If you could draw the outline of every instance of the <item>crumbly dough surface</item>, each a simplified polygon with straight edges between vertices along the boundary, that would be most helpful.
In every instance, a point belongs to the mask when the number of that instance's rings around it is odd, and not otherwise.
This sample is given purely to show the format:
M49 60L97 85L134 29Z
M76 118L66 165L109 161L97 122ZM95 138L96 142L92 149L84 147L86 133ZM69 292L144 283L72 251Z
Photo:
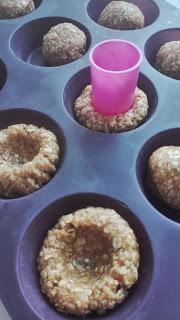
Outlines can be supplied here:
M107 116L100 114L96 112L92 103L92 88L89 84L83 91L82 93L76 101L74 105L74 113L77 120L80 123L84 126L92 130L101 132L110 133L116 133L130 130L136 128L140 124L141 124L147 115L149 106L148 107L148 102L146 94L141 90L137 88L136 91L134 103L133 107L130 110L123 114L117 115Z
M175 79L180 80L180 41L172 41L164 44L159 50L156 57L155 68L160 72L165 75Z
M13 18L17 17L22 16L33 11L35 9L34 2L33 0L0 0L0 19Z
M159 194L159 197L171 207L180 210L180 147L176 146L164 146L156 150L151 156L149 160L149 169L150 185L152 189L154 186L154 192Z
M74 25L70 23L60 23L50 29L48 33L43 38L42 50L44 58L50 66L56 66L66 64L78 59L82 56L86 49L87 41L86 36L84 32Z
M66 215L62 216L54 228L49 230L38 257L38 269L40 273L41 290L45 294L60 312L70 313L83 316L91 312L103 313L108 310L113 308L124 300L127 295L129 290L138 279L139 253L139 247L134 233L125 220L112 209L97 207L88 207Z
M132 3L127 2L123 1L112 1L105 7L99 16L98 21L98 23L104 26L112 29L123 30L130 30L142 28L144 27L144 16L142 12L137 6Z
M0 195L9 198L17 197L29 194L37 190L48 181L56 170L56 166L59 158L59 148L56 137L53 133L43 128L39 128L33 125L19 124L12 125L7 128L0 131Z

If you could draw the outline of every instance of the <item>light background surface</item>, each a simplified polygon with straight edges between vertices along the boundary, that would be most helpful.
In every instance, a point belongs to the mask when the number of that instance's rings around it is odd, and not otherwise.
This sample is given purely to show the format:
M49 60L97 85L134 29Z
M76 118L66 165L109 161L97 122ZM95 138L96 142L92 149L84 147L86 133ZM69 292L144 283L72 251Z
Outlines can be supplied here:
M0 300L0 320L12 320L9 316L2 303L1 302ZM180 8L180 0L165 0L167 1L171 4L179 8ZM18 319L21 320L23 319ZM23 320L25 320L24 318Z
M180 8L180 0L166 0L166 1L175 6L179 8Z

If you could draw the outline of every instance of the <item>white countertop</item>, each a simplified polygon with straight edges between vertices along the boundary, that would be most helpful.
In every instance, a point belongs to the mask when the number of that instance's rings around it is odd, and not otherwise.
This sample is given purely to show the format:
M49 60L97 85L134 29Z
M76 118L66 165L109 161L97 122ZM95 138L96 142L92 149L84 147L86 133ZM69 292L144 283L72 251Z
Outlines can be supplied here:
M1 302L0 300L0 320L12 320L9 316L2 303ZM180 8L180 0L165 0L167 1L171 4L179 8Z
M166 0L166 1L175 6L178 8L180 8L180 0Z
M1 302L0 300L0 320L11 320L11 319L8 314Z

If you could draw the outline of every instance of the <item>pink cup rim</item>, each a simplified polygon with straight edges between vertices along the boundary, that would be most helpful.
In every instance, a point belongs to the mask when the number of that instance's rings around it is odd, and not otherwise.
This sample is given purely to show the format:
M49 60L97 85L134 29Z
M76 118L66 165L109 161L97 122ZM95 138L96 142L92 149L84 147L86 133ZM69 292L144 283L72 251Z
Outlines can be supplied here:
M142 61L143 57L141 49L135 44L131 42L126 40L116 39L109 39L111 40L106 40L98 43L91 49L90 54L90 61L93 66L101 71L112 74L121 74L133 71L134 70L139 67ZM139 59L137 63L132 67L124 70L118 71L113 71L106 69L103 68L99 66L94 62L93 58L93 54L97 47L103 45L105 43L109 43L111 42L119 42L128 44L135 48L138 51L139 55Z

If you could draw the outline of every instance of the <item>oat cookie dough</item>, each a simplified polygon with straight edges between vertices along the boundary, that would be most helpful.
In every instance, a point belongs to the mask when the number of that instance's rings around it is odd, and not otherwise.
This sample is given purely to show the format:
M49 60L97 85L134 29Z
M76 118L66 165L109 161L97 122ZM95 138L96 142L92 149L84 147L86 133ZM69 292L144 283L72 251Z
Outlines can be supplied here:
M155 64L155 68L160 72L165 75L175 79L180 80L180 41L172 41L164 44L159 50L157 54Z
M106 116L96 112L92 103L92 88L89 84L83 91L79 98L76 101L74 105L74 113L77 120L81 124L89 129L96 131L108 133L116 133L131 130L135 128L142 123L147 115L149 106L148 107L148 102L146 94L141 90L137 88L136 91L134 103L133 107L130 110L123 114L118 115Z
M4 19L13 18L17 17L22 16L31 12L35 9L34 2L33 0L0 0L0 19Z
M74 25L70 23L61 23L51 28L49 32L45 35L43 39L42 50L43 56L48 65L53 66L63 65L71 62L80 58L84 53L86 49L87 41L86 36L84 32Z
M56 166L59 158L59 148L56 137L53 133L43 128L39 128L33 125L20 124L10 125L7 129L0 130L0 196L10 198L18 197L32 193L38 189L48 181L56 170Z
M156 150L151 156L149 160L149 164L148 168L149 172L149 185L151 189L156 196L159 195L159 198L171 207L180 210L180 146L163 146Z
M112 29L121 30L130 30L142 28L144 27L144 16L141 10L137 6L132 3L127 2L123 1L112 1L105 7L99 16L98 21L98 23L104 26Z
M61 217L56 225L53 229L49 230L38 257L38 266L42 291L50 300L60 312L71 313L79 316L83 316L91 312L103 313L108 310L113 308L125 299L129 290L138 279L139 253L139 249L137 241L133 231L125 220L112 209L97 207L88 207Z

